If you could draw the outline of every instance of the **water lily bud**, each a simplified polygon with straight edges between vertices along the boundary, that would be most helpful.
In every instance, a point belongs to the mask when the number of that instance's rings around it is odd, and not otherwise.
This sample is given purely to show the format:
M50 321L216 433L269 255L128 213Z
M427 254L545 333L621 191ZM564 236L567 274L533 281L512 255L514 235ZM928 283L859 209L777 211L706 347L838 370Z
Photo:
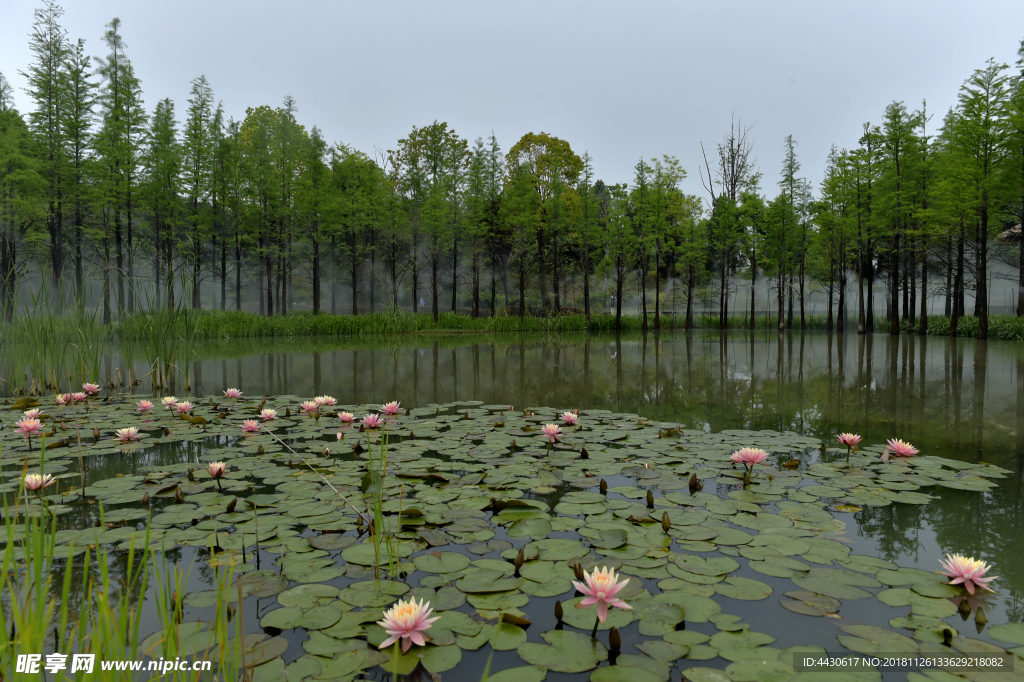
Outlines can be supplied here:
M585 447L581 447L581 458L584 459L589 459L589 453Z
M664 512L661 520L661 524L663 529L666 533L670 530L671 526L671 521L667 512Z
M265 449L264 447L261 443L258 447L258 454L261 455L265 454Z
M654 497L652 492L648 489L646 499L648 508L654 508Z
M184 503L184 495L180 487L177 487L175 491L175 499L178 504Z
M94 426L93 433L94 439L98 440L100 436L99 429L95 427Z
M237 498L233 498L228 504L226 508L226 512L231 514L234 510L236 506L237 502Z
M187 473L187 477L189 481L193 482L195 481L194 474L194 469L190 468Z
M616 627L612 627L612 628L609 634L609 649L616 651L621 648L621 637L619 632Z
M514 561L514 566L517 571L522 567L525 561L525 557L524 548L521 548L518 553Z
M971 608L967 600L962 600L959 605L959 609L961 612L969 614L971 610Z
M600 489L601 494L607 494L608 489L608 485L605 479L601 479L599 486L599 491Z
M573 566L575 577L580 581L584 581L585 579L584 571L580 563L576 561Z
M149 504L149 496L148 492L145 492L142 498L141 502L144 506Z
M554 609L554 613L559 623L562 619L563 615L563 609L560 601L556 601Z
M975 614L975 618L976 622L983 626L987 622L987 618L983 610L979 608Z

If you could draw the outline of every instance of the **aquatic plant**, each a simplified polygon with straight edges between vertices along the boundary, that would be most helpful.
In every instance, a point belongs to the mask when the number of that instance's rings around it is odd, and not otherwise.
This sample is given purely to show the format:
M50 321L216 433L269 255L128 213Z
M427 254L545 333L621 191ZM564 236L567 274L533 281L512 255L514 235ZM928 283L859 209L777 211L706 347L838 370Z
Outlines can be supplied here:
M561 417L565 425L569 426L573 426L578 425L579 421L579 415L576 413L567 411L562 414Z
M378 429L382 427L385 421L377 414L373 413L369 413L360 421L366 429Z
M602 624L607 621L608 611L610 607L628 610L633 610L631 606L617 596L628 583L630 579L618 580L614 568L596 568L589 572L584 572L584 582L573 581L573 586L580 592L585 595L584 599L576 605L576 609L585 609L596 604L597 618Z
M135 442L139 440L139 429L136 427L127 427L116 430L115 434L115 440L122 443Z
M23 480L24 487L28 491L37 493L42 490L51 486L56 482L51 474L40 474L33 473L24 475Z
M847 464L849 464L849 460L851 453L856 451L858 445L863 438L858 434L846 432L847 433L842 433L837 436L837 442L847 447Z
M142 414L147 414L153 410L153 403L149 400L144 399L136 402L136 410Z
M240 399L243 395L242 391L236 388L229 388L222 392L225 397L231 399L236 400Z
M559 426L556 424L545 424L541 429L544 438L550 442L548 443L555 443L560 441L562 433Z
M396 401L392 401L381 405L380 410L382 414L388 416L393 416L398 414L400 410L400 402Z
M943 568L942 574L952 579L948 584L953 585L962 585L971 595L975 595L975 588L994 592L988 585L990 581L995 580L998 576L985 576L991 567L985 562L958 554L951 555L947 553L945 561L940 561Z
M910 457L918 454L919 450L909 443L899 439L894 439L887 440L886 449L887 453L900 457Z
M412 644L424 647L431 638L424 633L441 617L430 618L431 613L430 602L421 599L418 605L415 596L405 600L400 600L383 614L383 619L376 623L386 630L389 637L380 644L378 648L383 649L401 640L402 653L407 653Z
M242 432L248 434L259 432L260 428L260 424L258 421L251 419L247 419L242 422L241 428Z

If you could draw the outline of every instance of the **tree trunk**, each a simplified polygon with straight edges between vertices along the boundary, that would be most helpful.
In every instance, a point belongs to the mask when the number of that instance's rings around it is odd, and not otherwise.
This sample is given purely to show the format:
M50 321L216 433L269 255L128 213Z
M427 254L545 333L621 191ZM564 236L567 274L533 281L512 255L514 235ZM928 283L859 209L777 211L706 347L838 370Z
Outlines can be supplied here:
M584 250L583 257L583 269L584 299L585 315L589 323L591 317L590 302L589 255L589 242L587 236L584 234L583 245ZM1024 282L1024 274L1022 274L1022 282ZM1024 266L1022 266L1022 273L1024 273ZM1024 238L1021 243L1024 244Z
M890 309L889 313L890 335L898 335L900 331L899 304L899 257L900 253L899 244L899 233L897 228L894 235L894 245L891 259L890 270Z
M313 246L312 269L312 286L313 290L312 295L312 313L317 316L320 312L321 284L320 257L320 241L314 238L312 241ZM314 226L314 233L318 230L318 226Z
M921 297L920 320L919 334L923 336L927 335L928 325L928 246L927 239L924 239L922 243L921 276Z
M953 310L951 315L950 332L950 336L956 337L959 318L962 314L961 306L958 302L960 301L963 288L964 262L964 241L961 226L961 232L958 236L957 241L957 252L956 271L954 279L954 301Z
M946 317L951 317L952 313L952 302L954 297L953 282L954 261L952 250L952 236L946 237L946 291L944 309L944 313ZM1022 249L1024 249L1024 240L1022 240Z

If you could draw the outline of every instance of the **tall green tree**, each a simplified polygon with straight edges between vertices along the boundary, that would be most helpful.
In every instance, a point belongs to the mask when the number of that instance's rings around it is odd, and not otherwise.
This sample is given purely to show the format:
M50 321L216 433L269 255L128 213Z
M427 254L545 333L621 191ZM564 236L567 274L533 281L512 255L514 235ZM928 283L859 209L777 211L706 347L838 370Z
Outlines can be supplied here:
M46 198L47 210L46 219L53 283L57 288L64 271L64 185L67 166L63 109L67 104L68 77L66 63L70 50L65 31L58 23L65 11L52 0L44 0L41 7L34 9L34 21L29 45L34 59L24 74L28 83L28 92L36 106L29 116L31 128L41 147L39 155L40 170L47 182Z
M973 208L977 218L975 280L975 311L979 322L978 339L988 339L988 256L989 226L1001 197L1005 151L1007 137L1004 123L1010 84L1006 71L1009 66L990 59L984 68L976 70L963 85L958 96L957 115L952 121L953 126L949 133L950 151L964 167L973 195Z
M65 63L66 80L65 103L61 109L65 148L64 155L67 161L64 196L73 213L73 224L71 236L75 275L75 293L80 297L84 291L84 257L83 253L85 221L92 189L88 179L92 175L90 166L92 159L90 152L97 86L92 79L91 58L85 53L85 42L80 38L69 51Z
M214 111L214 98L212 89L204 74L192 79L186 119L184 125L182 150L183 154L184 186L189 213L188 253L191 266L192 306L195 310L201 307L201 292L203 249L211 233L210 226L212 215L208 209L213 192L213 171L216 151L215 142L220 133L213 127Z
M175 274L174 257L177 241L177 230L181 205L181 177L183 157L177 126L174 102L168 98L157 103L150 125L145 156L143 161L145 177L142 195L150 218L151 232L150 237L153 247L154 297L156 306L161 305L160 289L162 282L166 282L166 305L169 310L175 309Z

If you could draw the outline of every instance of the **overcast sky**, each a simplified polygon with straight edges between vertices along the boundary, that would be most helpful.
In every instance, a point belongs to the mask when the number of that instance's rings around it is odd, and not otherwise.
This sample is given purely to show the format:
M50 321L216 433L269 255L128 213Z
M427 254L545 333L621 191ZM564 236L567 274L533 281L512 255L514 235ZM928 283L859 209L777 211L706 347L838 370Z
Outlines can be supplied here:
M830 146L855 147L863 121L878 122L887 103L902 99L913 110L926 98L936 129L964 79L990 57L1012 64L1024 32L1024 4L1021 0L927 1L878 0L793 2L551 2L442 2L211 0L67 0L63 22L71 39L86 38L90 54L104 56L103 27L114 15L120 17L128 53L142 81L147 109L166 96L175 100L182 117L191 79L205 73L228 114L241 119L248 106L279 105L287 93L296 98L301 124L320 127L329 141L341 141L372 154L374 147L390 148L414 126L444 120L470 141L494 131L505 151L525 133L544 131L569 141L575 151L591 153L598 176L609 182L629 181L639 156L676 155L690 174L685 189L699 193L700 142L712 145L726 133L732 113L753 126L754 149L767 193L775 194L785 135L795 136L803 174L817 189ZM16 104L23 112L31 108L20 72L29 62L28 37L37 1L3 0L0 10L0 69L17 88Z

